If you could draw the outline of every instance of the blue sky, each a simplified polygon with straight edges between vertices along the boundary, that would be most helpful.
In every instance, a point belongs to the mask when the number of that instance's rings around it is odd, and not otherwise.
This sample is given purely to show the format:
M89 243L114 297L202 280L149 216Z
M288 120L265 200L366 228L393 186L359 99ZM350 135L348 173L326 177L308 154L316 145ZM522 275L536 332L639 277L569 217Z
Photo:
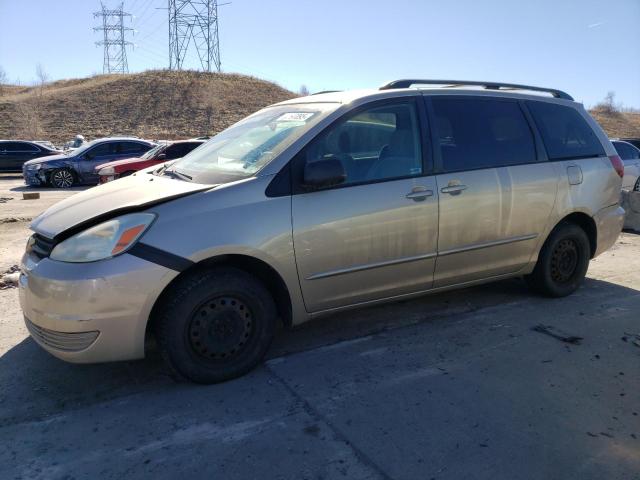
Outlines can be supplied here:
M407 77L492 80L546 86L564 89L588 106L595 104L610 90L616 92L616 99L626 106L640 108L640 0L460 0L456 1L378 0L232 0L231 5L220 6L220 40L223 71L244 73L271 80L293 90L305 83L311 91L378 86L388 80ZM102 49L93 43L101 38L91 28L99 23L92 13L100 8L97 0L0 0L0 64L10 81L32 82L39 62L53 79L86 76L102 72ZM168 67L167 0L124 0L124 8L135 16L130 25L138 31L131 39L137 46L127 51L130 71ZM185 62L185 67L198 68L194 52ZM107 6L116 6L119 1L105 0Z

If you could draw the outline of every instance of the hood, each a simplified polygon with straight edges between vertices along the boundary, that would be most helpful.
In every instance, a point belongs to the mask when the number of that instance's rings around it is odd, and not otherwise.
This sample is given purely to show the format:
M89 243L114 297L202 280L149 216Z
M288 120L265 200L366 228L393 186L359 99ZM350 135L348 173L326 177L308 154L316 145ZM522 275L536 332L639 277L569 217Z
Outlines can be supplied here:
M41 157L24 162L24 165L31 165L45 163L51 161L62 160L66 160L72 157L64 154L57 154L55 155L50 155Z
M101 164L96 167L96 171L102 169L100 168L109 167L113 167L125 164L134 163L143 160L139 157L131 157L129 158L123 159L109 162Z
M197 184L170 178L138 173L129 177L92 188L74 195L50 207L32 221L30 228L34 231L48 238L58 240L106 219L131 211L138 210L179 197L213 188L214 185Z

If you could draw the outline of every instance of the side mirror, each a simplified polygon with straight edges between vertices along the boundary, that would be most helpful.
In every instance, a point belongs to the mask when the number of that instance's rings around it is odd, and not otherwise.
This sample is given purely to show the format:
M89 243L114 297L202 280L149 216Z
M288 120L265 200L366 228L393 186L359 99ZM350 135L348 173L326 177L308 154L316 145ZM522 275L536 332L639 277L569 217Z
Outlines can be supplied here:
M323 188L340 184L344 182L346 178L346 174L342 162L334 156L328 156L316 161L306 163L304 168L303 181L303 185L312 189Z
M166 158L166 154L164 153L162 153L157 156L157 160L165 160Z

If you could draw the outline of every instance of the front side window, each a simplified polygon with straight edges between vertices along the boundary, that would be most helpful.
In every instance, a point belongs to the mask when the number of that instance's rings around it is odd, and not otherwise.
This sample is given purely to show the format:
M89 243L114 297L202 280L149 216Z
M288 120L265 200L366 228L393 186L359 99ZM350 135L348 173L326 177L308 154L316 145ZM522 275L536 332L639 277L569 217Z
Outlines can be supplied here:
M549 159L556 160L596 157L605 155L604 150L594 131L580 114L572 107L539 101L527 101L527 105L541 134Z
M254 175L268 164L307 131L340 106L336 103L305 103L268 107L248 117L218 134L199 148L195 149L172 165L165 171L168 176L174 173L183 179L206 184L227 182L249 177Z
M313 140L302 153L304 162L312 162L331 157L339 159L346 173L346 179L342 185L354 184L421 175L423 171L419 125L415 104L411 102L404 102L374 107L349 116L326 130Z
M84 154L85 158L91 160L100 157L109 155L113 153L113 143L103 143L96 146L88 151Z
M453 98L433 96L432 101L436 137L439 145L443 171L460 171L536 162L536 154L534 138L528 123L517 101L466 97Z

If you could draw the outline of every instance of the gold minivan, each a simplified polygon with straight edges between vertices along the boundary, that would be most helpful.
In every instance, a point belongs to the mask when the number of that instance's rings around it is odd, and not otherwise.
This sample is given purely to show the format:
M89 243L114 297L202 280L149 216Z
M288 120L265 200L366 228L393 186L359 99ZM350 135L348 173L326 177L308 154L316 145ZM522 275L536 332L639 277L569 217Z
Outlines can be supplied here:
M55 205L36 218L21 266L20 297L27 326L36 342L57 357L72 362L96 362L135 359L145 355L145 337L153 334L167 363L177 376L201 383L218 382L244 374L260 362L273 339L279 319L288 327L331 312L522 275L536 292L557 298L574 292L583 281L590 260L613 245L622 228L624 211L619 206L623 165L609 139L582 106L563 91L511 84L431 80L397 80L375 90L323 93L272 105L242 120L181 159L80 193Z

